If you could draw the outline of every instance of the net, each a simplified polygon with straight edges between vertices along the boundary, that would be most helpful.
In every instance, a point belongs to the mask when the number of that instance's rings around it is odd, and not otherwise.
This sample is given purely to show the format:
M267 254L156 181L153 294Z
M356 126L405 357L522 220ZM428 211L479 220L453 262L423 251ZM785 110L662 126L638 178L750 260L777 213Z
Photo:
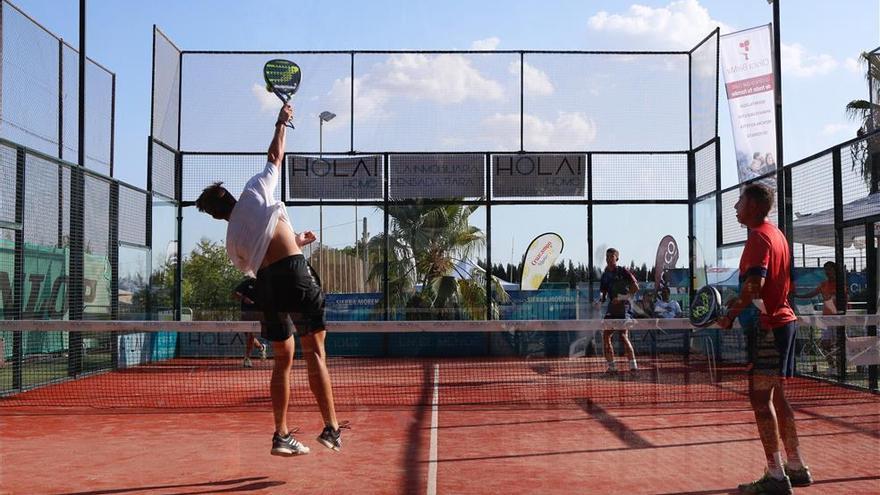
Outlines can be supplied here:
M338 407L480 404L573 404L585 400L624 405L675 403L696 404L747 399L745 339L741 330L693 329L685 319L610 320L332 322L327 339L328 364ZM0 406L134 408L268 407L272 357L262 362L255 352L252 369L243 366L246 332L259 331L257 322L0 321L4 360L0 380L4 392ZM798 340L798 376L789 382L786 395L794 399L830 399L863 393L867 401L877 396L854 390L826 377L830 368L821 352L821 329L845 329L851 335L877 324L878 316L802 317ZM602 348L602 331L628 329L638 364L638 371L629 370L618 335L612 338L619 372L608 374ZM303 359L294 359L291 405L314 405ZM71 348L71 329L80 332L81 349Z

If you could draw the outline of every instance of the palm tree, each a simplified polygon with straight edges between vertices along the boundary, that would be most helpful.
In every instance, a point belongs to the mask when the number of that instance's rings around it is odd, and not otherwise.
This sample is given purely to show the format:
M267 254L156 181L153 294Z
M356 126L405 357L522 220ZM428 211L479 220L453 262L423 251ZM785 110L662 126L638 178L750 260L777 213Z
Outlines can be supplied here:
M869 187L871 194L876 193L880 190L880 165L880 157L875 160L880 149L880 138L873 136L866 139L858 141L850 146L853 170L858 170ZM860 123L860 127L857 132L858 137L872 134L875 130L880 129L880 107L877 102L859 99L848 102L845 111L847 117ZM880 84L880 61L877 54L873 52L862 52L859 57L860 64L867 67L866 76L870 86ZM880 94L880 88L872 88L872 90Z
M388 236L380 233L369 241L370 247L378 252L387 246L389 289L380 304L387 298L390 309L403 309L407 319L484 319L486 314L486 271L466 261L473 259L485 245L485 237L482 231L469 223L469 217L479 206L458 204L434 205L417 202L406 204L392 204L387 211L390 217ZM492 276L493 292L497 296L490 307L497 318L499 309L496 302L507 302L509 298L496 277ZM369 275L369 280L382 280L385 265L380 261L372 266Z

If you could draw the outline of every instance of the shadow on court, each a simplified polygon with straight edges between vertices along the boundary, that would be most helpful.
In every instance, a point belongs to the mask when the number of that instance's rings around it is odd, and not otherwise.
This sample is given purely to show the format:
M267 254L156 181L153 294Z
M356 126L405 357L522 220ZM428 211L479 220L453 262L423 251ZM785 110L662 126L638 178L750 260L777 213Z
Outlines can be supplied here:
M172 495L193 495L207 493L233 493L263 490L284 485L285 481L269 481L264 477L251 477L226 480L185 484L171 484L100 490L92 491L68 492L57 495L107 495L133 493L142 493L149 491L189 488L210 488L210 490L202 491L195 491L177 492ZM245 484L238 486L230 486L241 484ZM217 487L227 487L221 489Z

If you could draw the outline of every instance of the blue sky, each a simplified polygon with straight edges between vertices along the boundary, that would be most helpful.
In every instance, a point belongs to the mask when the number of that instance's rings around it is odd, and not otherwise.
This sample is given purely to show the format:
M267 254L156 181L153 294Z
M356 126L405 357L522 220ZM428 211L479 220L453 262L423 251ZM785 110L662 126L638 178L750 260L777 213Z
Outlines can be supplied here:
M524 1L370 2L304 1L300 2L184 1L155 0L148 2L89 0L87 48L90 56L117 74L116 133L116 177L143 188L146 181L146 137L149 133L152 24L157 24L180 48L222 50L510 49L583 50L687 50L719 24L725 32L770 23L773 12L765 0L673 0L611 1L561 1L538 4ZM849 100L868 97L862 69L854 63L859 53L880 46L879 7L875 0L820 1L808 0L782 0L783 85L785 159L790 162L852 137L858 125L845 119L843 107ZM600 244L623 244L624 260L628 250L637 261L651 262L656 244L666 229L658 219L679 217L678 209L634 207L596 217L597 235L620 238L619 227L622 217L631 230L658 237L647 242L628 238ZM77 0L20 0L14 3L49 29L76 46L78 38ZM195 126L205 121L211 138L234 126L242 111L226 114L222 99L215 106L205 105L204 113L185 115L185 124ZM597 133L588 117L562 116L535 123L537 129L556 131L563 127L581 129L582 136L596 135L596 143L618 143L619 136ZM736 182L729 122L722 86L719 117L723 162L723 187ZM533 233L527 229L493 241L493 256L498 262L498 252L513 252L516 260L532 237L550 229L538 219ZM582 245L585 239L580 222L566 228L570 245ZM344 120L324 130L328 146L333 146L335 133L348 134ZM302 211L299 216L301 228L317 228L316 213ZM241 146L264 149L269 136L258 135ZM222 225L203 227L210 237L222 237ZM330 231L324 234L329 244L347 242L334 240ZM310 124L301 136L311 137L315 132ZM342 223L325 217L325 225ZM519 215L510 212L512 226Z

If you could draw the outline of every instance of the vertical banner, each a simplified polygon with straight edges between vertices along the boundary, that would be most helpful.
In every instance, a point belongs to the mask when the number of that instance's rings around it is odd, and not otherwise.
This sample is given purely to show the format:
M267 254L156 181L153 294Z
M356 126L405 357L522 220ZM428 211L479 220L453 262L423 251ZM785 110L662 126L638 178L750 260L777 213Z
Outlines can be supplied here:
M771 25L758 27L720 36L720 53L735 146L739 183L776 170L776 132Z
M673 236L667 235L661 239L657 250L654 271L655 285L656 291L669 286L666 276L668 270L675 268L679 257L679 250L676 242Z
M524 255L520 290L537 290L540 286L549 271L550 267L555 263L563 249L564 244L562 239L558 234L550 232L542 234L533 239L529 245Z

